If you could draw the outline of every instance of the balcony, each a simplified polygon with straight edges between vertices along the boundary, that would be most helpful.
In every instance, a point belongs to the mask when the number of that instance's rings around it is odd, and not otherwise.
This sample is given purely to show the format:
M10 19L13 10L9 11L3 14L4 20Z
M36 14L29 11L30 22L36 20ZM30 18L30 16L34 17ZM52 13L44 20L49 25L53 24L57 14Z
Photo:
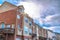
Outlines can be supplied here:
M36 37L38 35L34 33L33 32L32 37Z
M3 33L12 34L16 31L12 28L2 28L4 29L0 28L0 33Z
M32 35L32 33L29 33L29 35Z

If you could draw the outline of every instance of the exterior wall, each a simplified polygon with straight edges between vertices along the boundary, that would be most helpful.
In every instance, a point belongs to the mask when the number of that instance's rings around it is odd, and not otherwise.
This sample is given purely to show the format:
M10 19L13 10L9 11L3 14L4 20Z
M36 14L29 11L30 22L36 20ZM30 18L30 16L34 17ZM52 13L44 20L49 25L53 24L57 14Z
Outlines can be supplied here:
M0 28L2 28L1 25L1 23L4 23L5 28L7 28L7 25L10 25L10 28L12 28L12 24L14 24L13 30L14 29L16 28L16 9L8 11L1 13L0 14ZM3 33L5 36L6 40L8 39L8 40L12 39L10 40L15 40L15 31L14 34L6 34L6 35Z
M22 27L27 26L25 27L29 28L29 21L27 24L24 19L24 26ZM25 36L29 36L29 31L28 34L24 34ZM28 18L26 17L24 16L24 18ZM24 29L23 28L23 30L24 30Z
M7 24L10 24L12 28L12 24L16 24L16 10L9 10L11 11L4 12L0 14L0 24L3 22L5 24L5 28Z
M56 40L60 40L60 33L55 33L56 35Z
M24 39L29 39L30 40L31 39L32 40L32 33L33 22L32 18L30 18L27 14L23 14L23 33ZM28 34L26 34L24 33L24 29L25 25L28 29L26 30L28 30ZM28 20L28 22L25 21L25 18L29 19ZM29 26L30 21L32 24L30 25ZM30 28L31 30L31 35L30 32Z
M56 37L56 35L53 31L53 35L52 40L57 40Z
M35 36L33 36L33 40L36 40L37 38L37 26L34 22L33 27L33 33L31 33Z
M16 17L16 23L17 35L22 35L23 24L22 21L23 23L23 18L22 14L18 11L17 10ZM20 28L17 27L20 26ZM17 19L17 17L18 17L18 18ZM19 19L19 17L20 17L20 18Z
M14 40L14 37L13 39L14 35L8 35L7 39L10 40Z
M53 40L57 38L52 38L56 36L53 31L49 30L47 31L48 33L48 39L52 40L51 39Z
M38 32L40 37L41 36L42 38L42 28L39 27Z
M38 29L38 25L36 25L37 35L37 40L39 40L39 36Z
M42 34L43 36L41 37L47 38L47 30L46 29L42 29Z
M34 23L33 28L33 33L37 34L36 29L36 25Z
M22 40L22 37L20 36L16 36L16 40Z

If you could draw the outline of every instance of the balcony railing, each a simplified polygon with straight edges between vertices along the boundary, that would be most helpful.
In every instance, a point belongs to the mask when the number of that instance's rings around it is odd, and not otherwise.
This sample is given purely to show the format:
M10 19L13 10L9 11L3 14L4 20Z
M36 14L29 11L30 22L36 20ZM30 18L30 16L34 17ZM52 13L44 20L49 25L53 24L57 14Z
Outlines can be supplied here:
M34 33L33 32L32 36L35 37L38 35Z
M29 35L32 35L32 33L29 33Z
M12 28L2 28L4 29L0 28L0 33L5 33L12 34L16 31Z

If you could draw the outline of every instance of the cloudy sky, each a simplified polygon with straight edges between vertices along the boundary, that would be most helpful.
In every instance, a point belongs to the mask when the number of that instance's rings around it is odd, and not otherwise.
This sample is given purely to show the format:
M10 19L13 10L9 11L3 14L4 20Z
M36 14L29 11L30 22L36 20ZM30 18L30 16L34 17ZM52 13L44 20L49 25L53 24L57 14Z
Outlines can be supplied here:
M14 1L10 0L0 0L0 4L1 4L5 1L7 1L13 4L18 5L23 5L25 9L25 13L30 14L28 15L34 19L34 22L38 23L39 25L46 29L49 29L54 31L55 32L59 32L60 34L60 2L59 4L60 0L12 0Z

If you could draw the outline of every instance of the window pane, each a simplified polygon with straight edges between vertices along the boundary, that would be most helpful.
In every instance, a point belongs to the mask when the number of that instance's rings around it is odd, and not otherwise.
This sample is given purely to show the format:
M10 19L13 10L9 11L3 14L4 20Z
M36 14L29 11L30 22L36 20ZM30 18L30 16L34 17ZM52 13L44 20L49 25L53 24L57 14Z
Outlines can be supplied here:
M10 25L6 25L7 28L10 28Z
M14 24L12 24L12 28L14 28Z
M29 29L29 35L33 34L32 33L32 29Z
M17 15L17 18L20 19L20 15Z
M27 24L28 22L28 18L25 17L24 19Z
M19 12L24 12L24 9L19 9Z
M24 26L24 33L27 34L28 34L28 27Z
M32 33L32 29L30 29L29 32Z
M1 26L3 29L5 25L3 22Z
M32 22L30 22L29 24L31 27L32 23Z
M20 29L20 25L18 25L18 29Z

